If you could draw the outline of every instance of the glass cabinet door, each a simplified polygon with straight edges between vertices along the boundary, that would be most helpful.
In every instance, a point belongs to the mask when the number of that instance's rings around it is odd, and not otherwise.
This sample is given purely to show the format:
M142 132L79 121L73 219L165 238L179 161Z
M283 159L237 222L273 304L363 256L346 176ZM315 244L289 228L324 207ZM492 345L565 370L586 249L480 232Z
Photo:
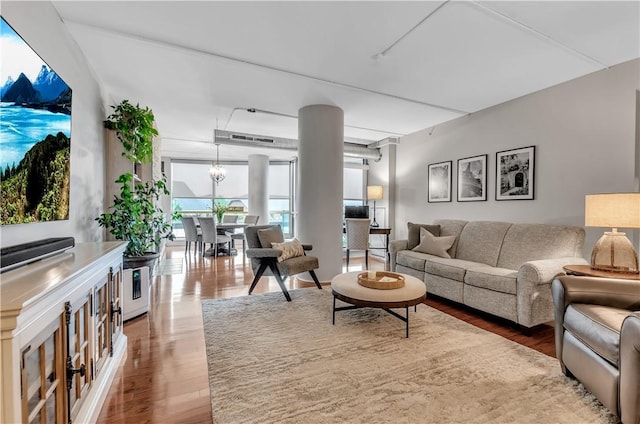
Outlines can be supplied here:
M113 354L113 345L118 339L121 334L123 334L123 313L122 315L123 291L122 270L120 266L111 269L109 281L110 281L110 288L111 298L110 305L111 309L110 318L111 341L110 348L110 354Z
M68 408L72 420L76 415L79 408L91 385L91 374L90 370L91 358L91 351L89 342L91 323L90 309L91 299L90 292L86 296L75 302L67 304L67 314L68 324L66 328L67 334L67 344L68 348L66 361L67 371L67 386Z
M109 303L108 282L106 278L102 283L96 286L94 290L94 308L95 314L94 319L95 355L94 353L95 367L95 378L99 375L102 367L109 354L110 342L109 317L110 307Z
M21 374L21 391L22 419L23 423L64 423L66 418L63 400L64 378L63 354L61 332L61 321L58 320L47 327L26 346L22 349Z

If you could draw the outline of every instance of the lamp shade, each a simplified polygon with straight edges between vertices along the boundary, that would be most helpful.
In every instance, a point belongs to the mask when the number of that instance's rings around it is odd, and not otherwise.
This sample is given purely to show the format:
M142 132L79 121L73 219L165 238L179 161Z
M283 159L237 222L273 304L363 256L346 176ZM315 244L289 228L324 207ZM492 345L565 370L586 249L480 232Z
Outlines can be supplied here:
M379 200L383 199L383 186L367 186L367 198L370 200Z
M640 193L607 193L588 195L585 198L585 226L594 227L625 228L640 228Z

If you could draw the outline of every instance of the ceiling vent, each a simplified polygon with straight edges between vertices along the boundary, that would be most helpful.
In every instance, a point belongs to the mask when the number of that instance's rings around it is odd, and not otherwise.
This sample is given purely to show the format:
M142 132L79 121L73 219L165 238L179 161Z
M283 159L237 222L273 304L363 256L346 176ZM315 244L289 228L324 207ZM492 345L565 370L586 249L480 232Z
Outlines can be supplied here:
M274 143L274 140L271 138L257 137L245 134L240 134L232 133L228 135L231 140L243 141L247 141L263 143Z
M299 142L294 139L271 137L242 133L233 132L215 129L215 143L239 146L252 146L297 151ZM344 156L378 161L382 156L378 147L374 146L368 146L354 143L344 142Z

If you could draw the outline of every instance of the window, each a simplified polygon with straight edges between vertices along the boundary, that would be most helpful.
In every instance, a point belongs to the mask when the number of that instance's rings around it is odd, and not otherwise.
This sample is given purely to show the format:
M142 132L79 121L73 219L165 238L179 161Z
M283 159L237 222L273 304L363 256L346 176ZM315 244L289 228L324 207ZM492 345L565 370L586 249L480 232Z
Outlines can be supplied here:
M290 162L275 162L270 164L269 171L269 202L268 206L269 210L269 224L277 224L281 225L284 235L287 238L293 237L293 223L291 219L291 197L292 185L290 180L291 170L292 166Z
M210 161L183 161L177 160L172 162L171 178L172 210L187 215L212 215L213 201L232 206L243 207L242 211L233 213L246 214L248 207L248 195L249 187L247 162L221 162L226 171L226 178L216 185L209 175ZM270 162L268 187L269 193L269 224L280 224L286 238L294 237L294 215L292 211L295 201L295 173L296 160L290 162L286 161ZM343 205L365 205L365 191L368 165L361 159L346 158L344 164ZM176 237L184 237L181 221L173 221L173 226Z
M197 215L210 214L212 210L213 184L214 184L209 175L210 162L195 163L179 162L172 162L171 175L172 179L171 184L172 206L172 211L181 213L184 215ZM172 223L174 234L178 237L184 237L184 233L181 221L177 220Z
M243 215L247 212L248 206L248 165L246 162L224 163L223 161L222 165L226 171L226 178L214 186L215 196L213 201L235 208L228 214L234 214Z

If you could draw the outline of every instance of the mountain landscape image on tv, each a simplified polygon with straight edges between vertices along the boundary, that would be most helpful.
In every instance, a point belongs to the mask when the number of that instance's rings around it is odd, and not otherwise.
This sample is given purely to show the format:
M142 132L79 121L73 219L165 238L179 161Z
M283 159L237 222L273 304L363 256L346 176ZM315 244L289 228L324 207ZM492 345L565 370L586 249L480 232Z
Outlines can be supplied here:
M0 17L0 55L0 182L0 225L69 219L70 170L71 116L72 90L6 22L4 17Z

